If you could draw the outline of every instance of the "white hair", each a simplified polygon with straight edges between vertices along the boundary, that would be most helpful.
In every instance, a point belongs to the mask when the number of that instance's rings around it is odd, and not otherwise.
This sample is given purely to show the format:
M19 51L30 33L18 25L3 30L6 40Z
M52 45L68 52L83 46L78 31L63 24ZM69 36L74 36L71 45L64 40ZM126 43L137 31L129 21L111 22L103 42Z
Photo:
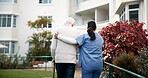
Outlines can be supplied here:
M66 20L65 24L71 25L75 23L75 21L72 17L68 17Z

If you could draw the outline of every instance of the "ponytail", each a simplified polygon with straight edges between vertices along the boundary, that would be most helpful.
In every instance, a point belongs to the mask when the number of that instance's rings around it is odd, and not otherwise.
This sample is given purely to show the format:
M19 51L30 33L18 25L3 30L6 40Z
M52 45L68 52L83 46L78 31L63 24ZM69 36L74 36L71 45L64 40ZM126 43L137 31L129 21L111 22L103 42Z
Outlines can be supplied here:
M91 27L89 27L87 31L89 36L91 37L90 40L95 40L96 38L94 31L93 33L93 28Z
M96 38L94 31L96 30L96 23L94 21L90 21L89 23L88 21L88 28L87 26L88 30L87 30L89 37L90 35L90 40L95 40Z

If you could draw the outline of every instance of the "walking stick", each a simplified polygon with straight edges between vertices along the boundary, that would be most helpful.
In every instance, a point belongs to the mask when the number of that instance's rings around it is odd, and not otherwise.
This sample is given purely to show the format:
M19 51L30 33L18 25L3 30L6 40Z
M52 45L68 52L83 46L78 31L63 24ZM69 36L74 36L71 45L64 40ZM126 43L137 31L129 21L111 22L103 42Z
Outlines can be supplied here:
M53 69L52 78L56 78L54 77L55 75L55 61L53 61Z

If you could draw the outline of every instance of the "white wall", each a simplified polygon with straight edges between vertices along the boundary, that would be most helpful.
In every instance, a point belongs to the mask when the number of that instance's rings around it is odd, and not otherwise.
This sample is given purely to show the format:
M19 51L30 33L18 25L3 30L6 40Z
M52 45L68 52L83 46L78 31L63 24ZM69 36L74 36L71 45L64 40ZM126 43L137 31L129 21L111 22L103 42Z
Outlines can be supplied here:
M0 31L0 36L1 36L0 40L13 40L17 41L18 39L18 43L17 50L19 47L19 54L23 55L27 52L28 48L28 43L25 42L29 39L27 38L32 35L33 31L32 29L31 31L27 24L27 21L31 20L32 21L36 20L38 17L39 16L53 16L53 20L54 20L53 24L53 28L49 29L49 31L51 31L58 27L63 25L65 21L66 18L70 16L79 20L79 25L82 25L83 19L87 19L88 21L94 19L95 15L91 14L87 15L83 14L84 15L78 15L74 13L77 11L84 11L94 8L98 7L105 4L110 3L109 6L109 18L110 22L112 23L119 20L119 15L114 13L115 9L119 8L121 1L128 1L126 0L116 0L116 1L120 2L115 4L111 2L114 0L90 0L80 3L79 8L74 5L73 0L53 0L53 3L51 4L44 4L46 5L39 4L38 0L18 0L18 3L16 4L0 4L0 14L13 14L18 15L17 18L17 24L16 28L13 29L9 28L1 28ZM148 4L148 1L144 0L144 5L142 6L146 9L143 10L144 14L144 17L140 18L145 22L148 23L148 12L147 8ZM100 22L102 20L105 18L105 15L108 15L107 13L104 13L107 11L101 11L97 14ZM80 26L75 28L83 32L86 32L86 26ZM102 29L102 27L107 25L107 23L102 23L104 24L98 24L98 30L100 30L100 25ZM128 0L131 1L137 1L135 0ZM115 5L115 8L112 7ZM102 18L104 18L103 19L99 19ZM143 0L139 0L142 1L143 1ZM91 11L93 10L89 10ZM101 13L101 17L100 15Z
M145 22L144 27L146 29L148 29L148 0L145 0L142 2L143 6L142 8L144 9L143 18L144 18L143 21Z
M12 13L17 15L19 11L19 9L18 4L6 3L0 3L0 14L12 14Z
M98 14L97 14L98 16L97 19L98 17L97 22L99 22L107 20L109 13L109 11L102 9L98 9L97 13L98 12Z
M59 26L64 25L62 24L66 21L65 20L68 16L68 0L53 0L53 3L51 4L39 4L38 0L19 0L20 13L18 17L18 22L17 20L18 24L17 26L18 30L18 47L20 47L19 54L24 55L26 55L23 53L26 53L28 49L28 43L25 42L29 39L27 38L32 35L33 31L31 31L29 27L27 25L27 21L31 20L32 21L36 20L38 17L39 16L53 16L54 22L53 28L55 28Z
M17 34L16 36L17 32L17 29L15 28L1 28L0 31L0 40L11 41L12 40L13 41L17 41L18 39L17 38Z

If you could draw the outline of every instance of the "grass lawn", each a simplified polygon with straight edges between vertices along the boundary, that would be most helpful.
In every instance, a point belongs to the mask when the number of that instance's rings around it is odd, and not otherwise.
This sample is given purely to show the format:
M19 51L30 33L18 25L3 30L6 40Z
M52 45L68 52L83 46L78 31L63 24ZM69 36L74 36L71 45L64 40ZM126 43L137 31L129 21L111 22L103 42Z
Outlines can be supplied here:
M51 78L52 76L52 72L50 71L46 71L32 70L0 70L0 78Z

